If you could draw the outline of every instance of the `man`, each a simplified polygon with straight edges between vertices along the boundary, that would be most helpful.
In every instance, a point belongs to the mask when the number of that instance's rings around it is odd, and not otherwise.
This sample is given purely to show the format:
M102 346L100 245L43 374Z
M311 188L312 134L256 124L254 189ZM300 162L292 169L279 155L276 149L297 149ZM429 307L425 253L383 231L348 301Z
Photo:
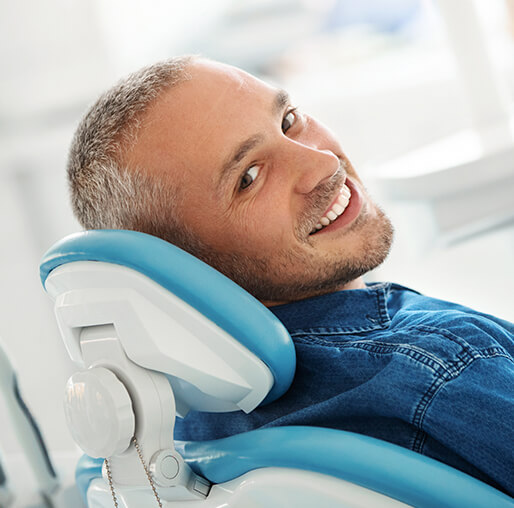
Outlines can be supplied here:
M297 347L297 374L289 392L279 400L250 414L192 414L177 424L176 438L211 439L259 427L278 425L315 425L350 430L387 440L452 465L514 496L514 356L514 325L457 305L428 298L395 284L364 285L362 276L385 260L392 241L392 227L386 216L372 201L333 133L293 105L287 94L235 68L196 57L182 57L140 70L103 95L84 117L72 144L68 168L74 211L84 228L131 228L153 234L184 248L226 274L270 308L287 327Z

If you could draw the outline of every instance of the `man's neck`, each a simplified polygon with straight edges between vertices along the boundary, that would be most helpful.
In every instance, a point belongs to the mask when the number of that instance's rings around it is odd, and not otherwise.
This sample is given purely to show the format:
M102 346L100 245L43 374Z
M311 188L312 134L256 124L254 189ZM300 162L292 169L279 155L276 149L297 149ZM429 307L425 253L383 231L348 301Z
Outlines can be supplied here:
M364 289L366 287L364 281L362 277L358 277L352 281L341 286L330 292L334 292L344 290ZM261 303L267 307L271 307L291 303L297 300L279 301L271 301L261 300ZM298 300L307 298L309 297L299 298ZM313 296L320 296L320 294L312 295Z

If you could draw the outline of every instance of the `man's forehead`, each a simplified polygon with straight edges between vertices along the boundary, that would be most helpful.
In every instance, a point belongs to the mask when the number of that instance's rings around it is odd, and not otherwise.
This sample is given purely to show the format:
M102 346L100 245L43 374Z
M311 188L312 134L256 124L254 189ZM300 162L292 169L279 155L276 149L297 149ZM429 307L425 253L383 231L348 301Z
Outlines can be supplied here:
M145 123L147 127L155 122L168 123L169 127L175 126L178 131L198 135L219 123L231 113L231 120L237 120L238 114L244 117L246 107L254 106L258 107L270 101L275 92L274 88L251 75L235 67L217 62L206 60L195 60L190 65L188 72L191 78L171 88L162 94L148 110Z
M223 161L232 154L236 146L247 137L256 133L255 114L260 115L262 111L269 111L277 90L238 68L217 62L201 59L195 59L189 65L188 72L190 79L180 83L167 91L150 107L141 124L141 129L131 155L131 160L157 174L167 174L174 173L174 177L190 179L198 168L202 168L203 173L202 178L210 176L214 179L221 168Z
M208 132L212 119L214 124L218 123L223 112L227 114L232 106L237 106L240 101L246 98L247 92L257 84L257 80L248 74L234 67L216 62L201 60L192 64L191 73L191 81L187 83L189 89L184 88L185 96L189 95L190 100L185 112L198 120L199 128L198 135L203 128Z

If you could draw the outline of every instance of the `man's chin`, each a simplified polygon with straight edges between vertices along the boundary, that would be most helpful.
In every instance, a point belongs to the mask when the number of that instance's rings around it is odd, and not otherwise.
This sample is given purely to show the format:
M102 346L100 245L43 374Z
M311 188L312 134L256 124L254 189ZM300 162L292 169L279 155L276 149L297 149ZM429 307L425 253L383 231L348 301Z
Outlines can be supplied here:
M283 281L279 284L274 284L270 281L261 284L259 288L254 287L250 292L260 300L269 306L308 298L346 289L357 289L362 276L381 265L389 254L393 239L394 231L391 222L380 208L376 207L372 216L365 214L357 220L364 222L360 225L356 222L354 226L359 235L354 249L349 253L345 251L328 255L312 258L309 263L303 263L303 270L299 273L291 274L288 281ZM300 260L291 260L291 266Z

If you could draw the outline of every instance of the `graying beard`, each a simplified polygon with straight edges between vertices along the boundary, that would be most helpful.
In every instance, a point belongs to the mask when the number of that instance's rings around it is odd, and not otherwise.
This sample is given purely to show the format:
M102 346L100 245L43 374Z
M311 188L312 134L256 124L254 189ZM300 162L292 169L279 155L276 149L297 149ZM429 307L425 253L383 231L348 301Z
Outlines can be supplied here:
M273 281L293 265L306 262L301 254L294 252L278 252L275 259L286 259L280 266L273 264L273 258L255 257L234 253L217 253L207 249L195 254L236 282L259 300L268 301L291 301L323 294L337 289L361 276L380 265L386 258L392 242L393 231L391 223L381 209L377 208L378 217L374 219L379 232L378 237L370 238L368 233L368 243L376 245L363 245L364 256L360 259L342 260L335 266L331 266L332 275L318 271L309 279L301 282L296 279L279 282ZM360 216L351 227L352 230L361 226L366 220L366 216ZM320 261L311 259L312 264Z

